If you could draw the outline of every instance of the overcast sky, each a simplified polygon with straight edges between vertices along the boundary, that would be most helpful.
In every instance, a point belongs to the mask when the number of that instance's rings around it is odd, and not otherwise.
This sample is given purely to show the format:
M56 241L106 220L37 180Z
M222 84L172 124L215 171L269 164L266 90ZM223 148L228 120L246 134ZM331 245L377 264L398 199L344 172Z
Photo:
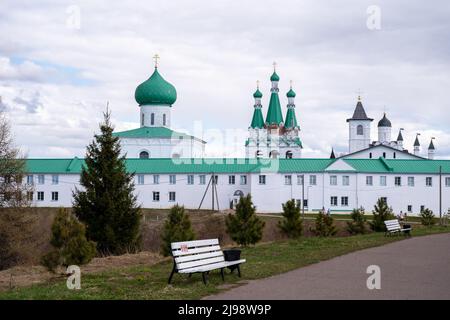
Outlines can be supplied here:
M431 137L436 137L437 158L450 158L450 40L450 1L316 1L204 1L179 0L163 1L79 1L43 0L39 1L1 0L0 6L0 107L11 120L17 145L30 157L63 157L84 156L85 147L97 130L108 100L117 131L139 127L139 109L134 99L134 88L153 73L152 55L160 54L160 73L177 88L178 98L172 109L172 128L202 136L209 142L207 156L243 156L245 135L253 112L253 95L256 80L260 80L263 94L263 114L267 112L272 62L276 61L284 117L287 101L285 94L292 79L296 93L296 113L300 124L305 157L328 157L332 146L339 153L348 151L348 125L345 120L353 114L359 88L367 114L376 120L372 124L372 140L376 139L376 124L385 110L393 125L393 140L397 136L399 128L404 128L405 146L411 149L415 134L419 131L424 155ZM212 130L221 130L227 146L209 137Z

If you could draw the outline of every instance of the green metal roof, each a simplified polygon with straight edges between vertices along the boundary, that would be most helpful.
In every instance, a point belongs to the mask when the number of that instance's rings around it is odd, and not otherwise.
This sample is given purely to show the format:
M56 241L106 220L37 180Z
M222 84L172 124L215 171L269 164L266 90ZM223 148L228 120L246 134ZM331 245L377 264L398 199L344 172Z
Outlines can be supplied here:
M255 108L254 111L251 123L251 128L259 128L259 129L264 127L264 121L262 113L261 108Z
M279 81L280 79L280 78L276 72L274 71L271 77L270 76L270 81Z
M177 95L175 87L164 79L158 72L156 67L151 77L139 85L136 89L135 94L135 98L136 102L140 105L171 105L177 100Z
M183 133L177 132L165 127L143 127L139 128L126 131L118 132L113 133L113 135L123 138L159 138L188 139L195 139L204 143L204 141L193 136Z
M259 89L258 89L254 92L253 97L256 98L262 98L263 95Z
M151 158L149 159L126 159L126 167L131 172L152 174L153 173L241 173L264 172L295 173L322 172L337 159L268 159L220 158L171 159L167 158ZM398 174L402 173L419 174L437 174L441 166L443 174L450 174L450 160L401 160L369 159L342 159L358 172L365 173L375 173ZM36 174L55 173L80 174L84 159L74 158L72 159L26 159L28 173Z
M285 125L285 127L289 128L293 128L298 127L298 125L295 113L295 109L293 108L288 108L286 116Z
M295 98L296 94L292 89L291 87L290 89L287 93L286 96L289 98Z
M279 125L282 121L283 123L283 118L281 110L281 107L278 94L277 92L272 92L271 95L268 109L266 117L266 123L270 125L275 124Z

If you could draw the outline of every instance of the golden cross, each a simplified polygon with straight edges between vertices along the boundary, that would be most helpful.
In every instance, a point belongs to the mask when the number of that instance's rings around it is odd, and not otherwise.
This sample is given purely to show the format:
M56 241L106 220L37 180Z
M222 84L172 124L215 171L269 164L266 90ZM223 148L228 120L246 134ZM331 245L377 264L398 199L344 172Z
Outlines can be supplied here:
M257 89L259 89L259 85L260 81L258 80L256 81L257 87Z
M358 95L358 101L361 101L361 94L363 93L359 88L357 92L356 92Z
M160 59L160 56L157 54L156 53L153 57L153 58L155 62L155 68L159 67L158 66L158 59Z
M294 81L290 80L290 87L292 90L292 86L293 82Z
M277 62L276 64L275 60L273 63L274 71L276 71Z

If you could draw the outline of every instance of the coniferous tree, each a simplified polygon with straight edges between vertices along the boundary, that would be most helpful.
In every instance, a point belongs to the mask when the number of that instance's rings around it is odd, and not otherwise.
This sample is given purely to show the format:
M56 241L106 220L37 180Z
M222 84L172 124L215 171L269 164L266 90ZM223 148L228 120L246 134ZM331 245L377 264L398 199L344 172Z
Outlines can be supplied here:
M82 265L88 263L95 256L96 250L95 242L86 240L86 230L84 225L72 214L66 208L61 208L55 217L51 228L52 234L51 240L50 242L54 249L42 257L41 263L52 271L59 265L67 266L70 265Z
M278 223L279 228L290 238L297 238L301 236L303 228L302 223L303 222L301 218L300 210L300 206L296 205L295 200L291 199L284 204L282 204L283 212L282 217L283 215L283 220Z
M188 215L186 214L183 206L176 205L171 208L167 219L164 224L163 230L161 235L162 241L162 254L165 256L169 256L171 253L171 243L174 242L186 241L190 241L195 239L195 234L192 228L190 219Z
M334 224L334 219L323 211L322 212L321 210L316 218L315 225L315 229L313 229L313 231L317 236L326 237L335 235L337 233L337 229L335 225Z
M265 222L256 216L256 209L252 202L250 193L246 197L241 197L237 205L235 214L229 214L226 219L226 231L235 242L242 246L246 246L250 244L254 244L261 240Z
M365 213L363 208L359 208L361 209L353 209L352 213L351 214L352 221L351 222L347 222L347 231L351 234L353 235L358 234L363 234L367 233L366 222L366 218L364 215Z
M427 208L423 210L422 210L420 214L421 222L422 225L427 226L432 226L436 223L435 218L433 211Z
M96 242L98 251L104 254L120 254L130 251L137 251L140 247L141 236L140 231L141 214L134 191L134 173L129 173L126 169L125 156L121 156L121 150L118 137L113 136L113 128L110 122L110 113L108 110L104 115L104 121L100 126L101 133L94 136L94 140L87 148L85 164L82 169L80 182L85 190L75 190L73 195L74 199L73 205L75 214L86 226L88 239Z
M384 223L384 221L394 219L395 217L393 213L392 208L389 207L387 203L383 198L378 198L377 203L374 207L373 216L373 221L369 222L370 226L373 231L380 232L384 232L386 231L386 227Z

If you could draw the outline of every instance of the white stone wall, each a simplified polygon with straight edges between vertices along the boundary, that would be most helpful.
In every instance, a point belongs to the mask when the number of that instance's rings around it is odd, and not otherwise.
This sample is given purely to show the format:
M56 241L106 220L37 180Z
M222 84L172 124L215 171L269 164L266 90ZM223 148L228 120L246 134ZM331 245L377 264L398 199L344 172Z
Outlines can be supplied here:
M377 159L385 155L385 159L418 159L414 155L398 150L392 150L394 149L384 147L380 145L357 153L345 156L346 159ZM394 156L395 153L395 158Z
M171 106L167 105L145 105L140 107L140 127L146 126L149 127L165 127L170 128L171 124ZM154 124L151 123L151 115L154 114ZM166 123L163 122L164 114L166 118Z
M318 173L305 173L304 198L308 200L308 211L316 211L324 208L339 213L348 212L357 207L364 207L367 212L371 212L378 198L386 197L389 205L393 207L395 213L407 211L409 205L413 206L411 215L418 215L422 205L434 211L435 215L439 216L439 174L384 174L329 172ZM298 184L297 176L304 173L263 173L266 177L266 185L259 184L259 173L241 173L247 176L247 185L240 185L240 173L226 174L218 174L218 182L217 189L220 209L227 209L235 198L234 194L238 189L245 195L250 192L258 211L269 213L281 212L281 204L290 199L302 199L302 184ZM199 205L207 186L210 176L206 174L206 185L200 185L199 173L194 174L194 185L187 184L187 173L177 173L176 177L177 181L174 185L169 184L169 174L159 174L159 184L153 184L153 174L144 174L144 184L139 185L136 175L136 193L138 197L138 202L145 208L169 208L176 203L183 205L188 208L196 209ZM51 175L46 173L44 185L37 184L38 179L35 173L34 204L41 207L47 207L72 206L72 191L75 187L79 187L79 174L59 174L59 184L52 185ZM450 187L446 185L445 178L450 177L449 173L442 176L442 209L445 214L450 208ZM211 209L212 193L210 188L204 200L202 208ZM37 201L37 191L44 191L45 201ZM51 191L58 191L59 201L51 201ZM169 201L169 191L176 191L176 202ZM285 185L285 175L292 175L292 185ZM153 201L153 191L160 192L160 201ZM331 206L331 196L338 197L338 206ZM380 176L386 176L387 186L380 186ZM228 175L235 175L235 185L230 185L228 179ZM395 176L401 177L402 186L395 186ZM415 187L408 186L408 177L414 177ZM341 197L348 197L348 206L341 205ZM369 186L366 182L366 176L372 176L373 185ZM426 186L426 177L432 177L432 187ZM316 185L310 185L310 179L312 175L316 176ZM343 185L343 176L348 176L349 182L348 186ZM331 185L331 176L336 176L337 185Z
M371 141L370 136L371 122L367 120L349 120L349 154L369 147ZM363 125L363 135L357 135L357 128L359 125Z
M172 158L174 154L178 154L180 157L189 158L199 158L204 156L204 152L205 144L197 139L185 138L184 139L172 138L151 138L153 139L137 138L130 139L124 138L120 139L123 154L127 153L127 158L139 158L140 152L147 151L151 158Z

